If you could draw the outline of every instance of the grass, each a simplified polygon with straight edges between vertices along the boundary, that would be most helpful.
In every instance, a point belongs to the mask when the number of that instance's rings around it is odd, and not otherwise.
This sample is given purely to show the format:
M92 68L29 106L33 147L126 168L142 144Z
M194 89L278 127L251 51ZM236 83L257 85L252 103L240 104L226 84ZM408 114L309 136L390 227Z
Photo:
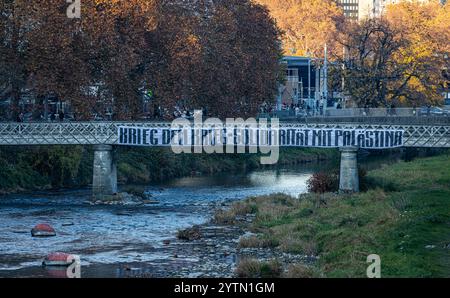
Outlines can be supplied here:
M268 239L280 249L286 252L320 256L314 268L293 267L288 276L352 277L366 277L367 264L366 259L369 254L378 254L381 258L382 277L450 277L450 159L447 154L435 157L419 159L408 163L403 162L369 172L367 178L370 183L370 189L362 193L350 195L330 194L304 194L299 199L280 194L250 198L240 203L238 210L245 210L256 215L254 221L246 227L259 234L257 238L245 240L241 245L247 247L252 245L259 247ZM234 211L229 211L230 218Z
M273 238L265 237L254 236L251 236L247 237L243 237L239 239L238 247L241 248L260 248L277 247L279 244L277 240Z

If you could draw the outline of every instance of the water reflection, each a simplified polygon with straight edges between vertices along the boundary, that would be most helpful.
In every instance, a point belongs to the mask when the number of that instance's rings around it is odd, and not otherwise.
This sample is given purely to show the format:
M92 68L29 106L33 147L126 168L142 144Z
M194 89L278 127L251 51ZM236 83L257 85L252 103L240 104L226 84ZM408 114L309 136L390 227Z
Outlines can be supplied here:
M174 237L177 230L196 224L201 224L209 219L215 206L229 200L237 200L250 196L263 195L280 192L288 193L295 196L306 191L306 182L313 172L330 166L324 164L318 165L299 166L294 169L270 169L241 174L224 174L207 177L201 176L175 179L146 188L160 204L136 207L91 206L85 202L89 200L90 190L86 189L3 196L0 200L0 270L0 276L7 276L9 271L31 266L37 266L48 253L58 251L82 255L82 265L159 261L168 258L164 253L162 240ZM57 231L57 237L42 239L32 238L29 233L31 228L42 221L51 224ZM60 275L58 271L38 273L45 275Z

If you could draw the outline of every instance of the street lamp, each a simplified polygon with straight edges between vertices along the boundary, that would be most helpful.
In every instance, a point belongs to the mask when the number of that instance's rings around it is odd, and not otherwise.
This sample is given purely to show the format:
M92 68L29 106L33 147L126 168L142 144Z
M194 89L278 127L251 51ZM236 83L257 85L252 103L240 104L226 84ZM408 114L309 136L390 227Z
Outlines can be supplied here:
M311 99L311 61L310 52L307 53L308 57L308 105Z
M323 60L323 93L321 94L320 89L321 75L321 71L319 71L319 91L321 95L321 102L323 107L323 115L324 113L325 115L328 102L328 71L327 48L327 44L325 44L324 49L324 58L311 58L311 56L310 52L307 52L308 58L308 101L312 100L311 99L311 60L318 61ZM315 107L316 109L319 107Z
M328 70L327 51L327 44L325 44L324 49L324 95L323 102L323 114L325 115L328 102Z

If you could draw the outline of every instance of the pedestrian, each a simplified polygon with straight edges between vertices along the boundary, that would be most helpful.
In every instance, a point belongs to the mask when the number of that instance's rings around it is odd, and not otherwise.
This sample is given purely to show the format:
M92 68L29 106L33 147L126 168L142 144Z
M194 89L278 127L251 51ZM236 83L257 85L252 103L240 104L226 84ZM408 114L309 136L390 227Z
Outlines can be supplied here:
M56 118L55 114L53 113L52 112L50 118L51 122L54 122Z
M21 123L21 121L22 123L24 119L24 115L22 111L21 113L18 114L17 118L17 122Z
M64 118L65 116L63 111L60 111L59 115L59 119L62 123L64 120Z
M395 105L393 102L391 105L391 114L394 115L396 114Z

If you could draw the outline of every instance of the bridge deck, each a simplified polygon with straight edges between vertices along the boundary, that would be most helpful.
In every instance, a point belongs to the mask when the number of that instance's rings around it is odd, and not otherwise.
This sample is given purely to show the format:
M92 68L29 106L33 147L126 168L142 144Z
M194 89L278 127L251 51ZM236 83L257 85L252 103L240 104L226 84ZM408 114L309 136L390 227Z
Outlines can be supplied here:
M0 123L0 145L88 145L109 144L113 145L118 143L118 127L126 125L153 128L170 128L171 122L55 122L51 123L43 122L31 122L29 123ZM382 117L382 119L370 118L330 118L310 118L294 121L284 121L280 123L280 128L327 129L339 128L348 129L393 129L404 130L404 146L409 147L433 147L450 148L450 119L443 117L424 118L416 117Z

